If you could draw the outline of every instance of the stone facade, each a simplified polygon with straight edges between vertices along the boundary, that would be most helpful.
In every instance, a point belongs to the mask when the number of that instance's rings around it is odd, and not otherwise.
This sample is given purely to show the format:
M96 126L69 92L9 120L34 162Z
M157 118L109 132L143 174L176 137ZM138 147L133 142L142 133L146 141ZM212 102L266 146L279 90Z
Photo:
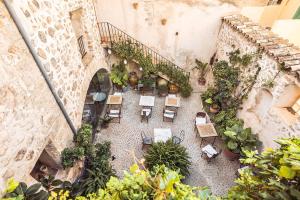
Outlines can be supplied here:
M300 87L300 83L296 72L287 72L280 70L280 65L276 56L270 55L267 51L263 50L260 58L245 69L242 69L242 76L246 77L253 76L256 72L259 66L261 69L258 75L254 86L250 93L248 99L243 103L243 108L239 113L240 117L245 120L245 125L253 129L254 133L258 134L265 147L276 147L276 144L273 140L281 137L300 136L300 120L299 116L291 114L286 108L291 106L300 94L298 88ZM220 60L228 60L229 58L228 53L240 48L241 54L250 54L257 53L260 46L238 31L236 27L228 23L223 22L219 33L217 47L217 58ZM273 80L274 87L269 87L265 84L270 80ZM287 93L289 87L294 87L295 89Z
M73 134L48 87L42 75L27 48L10 15L1 0L0 5L0 44L1 48L0 67L1 76L0 83L0 160L0 191L3 191L6 180L11 177L30 183L35 180L29 174L45 148L59 166L60 162L60 152L66 147L72 145ZM9 2L13 7L33 46L40 59L55 90L62 102L75 127L80 128L84 102L89 84L94 74L101 68L107 68L103 49L100 45L100 38L92 0L61 1L49 0L15 0ZM71 22L70 12L82 8L81 25L86 42L87 56L82 60L79 50L76 36ZM71 169L66 171L60 170L57 175L71 179L75 177L74 173L79 173Z

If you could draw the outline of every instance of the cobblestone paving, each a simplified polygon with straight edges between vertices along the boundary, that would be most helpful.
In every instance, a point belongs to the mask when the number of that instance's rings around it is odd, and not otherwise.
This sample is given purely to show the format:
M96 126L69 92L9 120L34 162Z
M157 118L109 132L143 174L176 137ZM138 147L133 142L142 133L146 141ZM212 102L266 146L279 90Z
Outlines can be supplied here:
M171 128L173 135L179 135L181 129L185 131L185 138L181 145L186 147L191 158L192 164L190 171L190 176L184 181L188 184L195 186L209 186L214 194L218 195L222 195L226 193L229 187L233 185L233 181L235 177L235 173L238 168L238 163L229 161L221 155L209 164L201 158L200 139L195 137L194 126L194 118L196 113L200 111L202 107L199 93L194 93L190 98L186 99L181 98L181 106L178 111L178 115L175 119L174 123L168 122L163 122L162 115L165 98L156 96L152 117L149 119L149 123L145 122L140 123L140 111L141 107L138 105L140 96L136 91L131 90L123 94L123 102L121 123L110 123L109 128L100 130L96 135L96 142L100 142L107 140L112 142L111 150L116 159L112 162L113 166L116 170L119 177L122 177L124 170L128 170L133 163L133 152L138 159L143 158L143 152L141 149L142 146L140 133L143 131L149 136L153 137L153 128ZM218 139L215 143L217 147L222 148L222 144Z

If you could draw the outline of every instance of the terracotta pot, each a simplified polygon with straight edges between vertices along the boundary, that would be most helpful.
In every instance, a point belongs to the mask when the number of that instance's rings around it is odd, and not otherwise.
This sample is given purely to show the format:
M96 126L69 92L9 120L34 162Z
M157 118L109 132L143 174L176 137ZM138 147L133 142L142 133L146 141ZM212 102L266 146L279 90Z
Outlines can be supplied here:
M199 85L205 85L206 83L206 79L202 78L199 78L198 81Z
M228 149L224 149L223 153L226 158L231 161L237 160L240 156L240 154L235 153L231 151Z
M214 104L213 105L209 107L210 112L216 114L214 113L218 113L220 111L220 107L218 105Z
M176 87L176 85L171 83L170 85L169 83L169 92L174 94L178 93L179 89L177 85Z
M128 78L130 86L135 87L138 83L138 77L136 73L137 72L130 72L129 75L129 80Z

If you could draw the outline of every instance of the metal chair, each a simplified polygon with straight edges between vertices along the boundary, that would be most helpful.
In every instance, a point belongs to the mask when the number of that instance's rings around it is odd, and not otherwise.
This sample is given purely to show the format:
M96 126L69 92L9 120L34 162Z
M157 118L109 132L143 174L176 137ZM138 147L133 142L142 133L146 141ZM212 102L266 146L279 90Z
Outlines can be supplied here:
M163 121L169 120L169 121L173 122L175 118L176 114L176 111L165 108L163 110Z
M152 108L150 107L143 107L143 109L141 111L141 122L145 119L147 122L148 124L148 121L152 114Z
M176 144L181 144L179 143L183 142L184 138L185 138L185 134L184 130L181 130L180 133L179 137L177 136L173 136L172 139L173 143Z
M201 157L203 158L209 163L213 160L218 156L221 154L222 150L223 149L219 149L215 146L211 146L210 144L208 145L207 145L201 149L202 153L201 152Z
M148 147L152 145L153 143L153 141L151 137L147 137L144 131L141 132L142 144L142 149L143 151L145 147Z
M113 119L117 119L119 120L115 123L119 122L117 123L120 123L121 115L121 108L117 109L108 109L110 110L106 113L106 117L109 117Z

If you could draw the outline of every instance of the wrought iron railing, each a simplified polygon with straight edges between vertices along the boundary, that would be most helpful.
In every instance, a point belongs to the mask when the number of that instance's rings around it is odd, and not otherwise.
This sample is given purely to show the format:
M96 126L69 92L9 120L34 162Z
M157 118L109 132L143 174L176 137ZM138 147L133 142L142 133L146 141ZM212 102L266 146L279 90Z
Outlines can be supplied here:
M84 45L83 39L83 35L79 36L77 40L78 42L80 54L81 54L82 58L87 54L87 52Z
M102 23L98 23L101 39L101 44L106 45L111 48L112 47L114 43L128 42L132 44L136 44L138 45L140 50L145 54L143 55L150 56L154 65L162 63L172 67L178 70L179 70L188 77L190 76L190 73L186 71L168 59L158 53L149 47L140 42L129 35L123 31L111 24L107 22L100 22Z

